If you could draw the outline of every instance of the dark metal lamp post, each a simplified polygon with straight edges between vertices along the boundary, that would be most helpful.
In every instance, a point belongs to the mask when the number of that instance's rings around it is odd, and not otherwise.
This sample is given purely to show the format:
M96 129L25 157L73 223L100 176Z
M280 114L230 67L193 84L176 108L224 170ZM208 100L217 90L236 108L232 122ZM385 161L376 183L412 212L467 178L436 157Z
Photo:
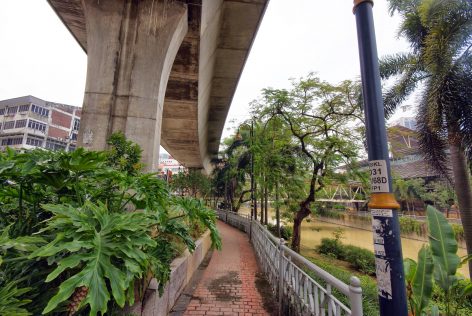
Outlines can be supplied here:
M368 206L372 215L374 248L380 310L380 316L399 316L408 315L399 223L397 211L399 206L392 192L392 184L388 151L378 58L372 12L373 0L354 0L354 13L356 18L359 52L361 68L362 88L366 126L369 166L371 177L371 198Z

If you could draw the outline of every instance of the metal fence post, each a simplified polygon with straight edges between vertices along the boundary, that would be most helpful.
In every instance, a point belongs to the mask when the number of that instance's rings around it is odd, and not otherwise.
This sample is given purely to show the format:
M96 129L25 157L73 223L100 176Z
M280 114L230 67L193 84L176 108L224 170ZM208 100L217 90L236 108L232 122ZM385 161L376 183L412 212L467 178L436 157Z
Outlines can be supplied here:
M363 314L362 299L362 291L361 284L360 280L356 277L351 275L349 289L350 295L349 295L351 311L351 315L354 316L362 316Z
M278 279L279 277L278 292L278 316L282 316L282 312L283 294L283 285L284 279L283 281L284 276L283 261L283 251L284 239L280 237L278 246L279 250L279 266L278 264L279 270L279 274Z

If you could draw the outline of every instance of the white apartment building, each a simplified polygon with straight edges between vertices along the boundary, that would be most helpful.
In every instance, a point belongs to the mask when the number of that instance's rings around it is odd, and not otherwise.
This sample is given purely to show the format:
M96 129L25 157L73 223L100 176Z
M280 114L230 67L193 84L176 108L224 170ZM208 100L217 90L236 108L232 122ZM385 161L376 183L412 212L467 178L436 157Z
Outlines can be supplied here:
M24 149L43 148L51 150L62 150L71 151L75 150L78 132L80 124L81 108L73 106L47 101L31 96L21 97L0 101L0 149L4 149L8 146L17 149Z

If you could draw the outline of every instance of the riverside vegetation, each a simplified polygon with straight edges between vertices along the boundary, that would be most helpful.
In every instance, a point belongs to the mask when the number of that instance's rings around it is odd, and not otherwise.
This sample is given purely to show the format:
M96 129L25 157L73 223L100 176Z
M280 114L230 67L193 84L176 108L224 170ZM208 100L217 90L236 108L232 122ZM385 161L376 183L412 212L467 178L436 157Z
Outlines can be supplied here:
M423 237L427 237L428 231L426 222L414 219L413 218L404 216L399 218L400 226L401 233L406 234L415 234ZM325 208L319 207L317 210L317 216L339 220L344 220L348 221L352 220L363 221L369 223L371 222L371 218L368 216L362 216L334 210L330 210ZM454 235L457 241L461 241L464 240L464 230L462 225L458 224L451 223L450 225L454 231Z
M36 314L110 314L140 300L151 276L157 278L160 292L170 277L170 263L185 247L192 251L195 247L195 240L206 228L210 230L213 247L220 247L220 240L215 224L215 214L198 199L171 196L165 183L152 174L143 173L139 163L141 151L137 145L125 140L123 134L114 134L109 143L112 150L100 152L78 149L72 153L35 150L21 153L8 149L0 155L0 315L18 316Z
M424 246L419 252L417 262L407 257L404 261L407 293L410 312L414 315L470 315L472 311L472 282L457 273L457 269L462 265L467 264L471 257L458 258L457 252L458 248L454 229L441 212L437 211L433 206L427 206L427 232L429 239L429 244ZM337 230L332 239L323 239L317 251L329 257L349 262L352 268L366 275L375 275L375 267L374 254L369 250L342 244L343 230ZM378 314L376 303L376 291L372 291L372 282L375 286L375 279L368 280L361 278L364 291L364 311L368 315ZM319 258L314 258L313 261L321 267L347 283L350 273L339 268L330 268L329 259L327 261Z

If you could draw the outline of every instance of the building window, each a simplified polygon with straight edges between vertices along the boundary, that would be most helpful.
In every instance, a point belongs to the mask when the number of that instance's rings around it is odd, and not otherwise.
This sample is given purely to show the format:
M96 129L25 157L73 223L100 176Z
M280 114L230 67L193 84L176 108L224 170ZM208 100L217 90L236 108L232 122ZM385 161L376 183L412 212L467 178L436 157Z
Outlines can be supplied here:
M4 115L5 113L5 108L1 108L3 109L0 109L0 115Z
M36 113L39 115L46 117L48 117L50 111L42 107L38 106L34 104L32 104L31 108L31 112Z
M38 122L33 120L29 120L28 125L29 129L30 128L44 132L45 132L46 128L46 124Z
M72 133L71 136L71 140L76 141L77 139L77 133Z
M16 138L12 138L2 139L2 146L6 146L17 145L22 144L23 140L23 137L14 137Z
M73 128L71 128L75 131L78 131L80 127L80 119L75 118L73 122Z
M21 119L23 120L17 120L15 124L15 128L22 128L26 126L27 120L25 119Z
M5 122L4 125L4 130L9 129L13 129L15 126L15 121L7 121L9 122Z
M18 110L18 106L12 106L14 107L9 107L7 113L10 114L16 114Z
M19 106L19 108L18 112L24 112L29 111L29 104L25 104L27 105L23 105Z
M67 146L67 143L49 138L48 138L46 142L46 149L57 151L61 150L65 150Z
M43 140L41 139L36 138L32 137L27 137L26 142L27 145L38 147L42 147L43 143Z
M0 131L2 128L2 123L0 121Z

